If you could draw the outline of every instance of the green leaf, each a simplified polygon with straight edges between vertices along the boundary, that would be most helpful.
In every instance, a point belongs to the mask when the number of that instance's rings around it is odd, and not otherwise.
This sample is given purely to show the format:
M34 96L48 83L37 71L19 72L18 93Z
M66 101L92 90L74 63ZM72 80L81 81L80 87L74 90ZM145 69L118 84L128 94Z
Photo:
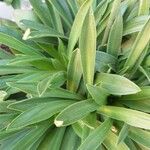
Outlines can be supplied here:
M51 26L51 18L50 20L51 16L52 15L50 15L47 7L45 3L42 2L42 0L30 0L30 2L34 10L34 11L38 16L42 22L46 25Z
M32 55L30 54L39 56L43 55L34 48L26 44L25 44L14 37L11 36L4 33L0 32L0 43L3 44L4 44L10 47L11 48L12 48L22 53L28 55Z
M79 42L79 47L81 54L81 58L83 73L84 82L87 84L93 84L93 80L94 76L95 67L96 49L96 28L95 21L92 9L90 9L85 19L82 29Z
M119 13L112 26L110 32L108 40L107 49L107 53L112 55L116 57L117 57L120 51L122 39L123 25L123 19L121 13Z
M120 97L119 100L132 100L130 101L135 100L143 100L141 101L145 100L149 100L150 98L150 86L144 86L146 87L141 87L141 91L135 94L127 95Z
M87 100L85 100L80 102L74 103L75 104L69 106L66 108L61 112L60 111L60 115L59 113L57 117L56 117L54 122L57 127L69 125L76 122L84 117L89 114L89 113L94 111L99 107L93 100L89 99Z
M7 95L7 92L5 91L0 90L0 102L4 100Z
M53 85L53 82L58 78L62 78L60 77L64 76L64 72L55 72L57 73L50 74L49 77L46 78L39 82L37 86L37 90L39 94L39 96L42 96L45 92L49 86Z
M124 139L127 137L128 133L129 127L125 122L120 132L119 133L117 144L117 145L124 141Z
M72 26L69 37L68 46L68 51L67 49L68 53L68 56L71 57L72 52L77 41L81 33L81 31L83 24L85 18L89 8L90 8L91 5L93 0L86 0L83 4L78 11L78 13L77 13Z
M111 128L112 124L111 120L109 119L107 120L94 130L89 134L89 135L83 142L79 148L79 150L89 150L94 149L94 150L99 147L101 143L102 143L109 132Z
M113 74L103 73L99 73L98 75L97 73L96 84L97 84L108 91L108 93L115 95L124 95L133 94L141 91L139 87L134 83L126 78L122 76ZM115 83L114 85L112 82L112 81Z
M97 25L100 21L101 21L102 17L104 14L107 8L109 1L107 0L102 0L98 5L96 8L96 10L94 12L95 20Z
M106 28L104 34L102 41L102 44L100 45L104 45L107 41L110 30L111 27L118 13L120 8L121 0L114 0L113 3L113 4L109 18Z
M141 111L145 112L150 113L150 103L149 99L147 100L141 100L139 101L140 100L136 101L129 100L121 101L121 103L129 107L130 108Z
M73 51L72 56L68 65L67 78L68 79L67 82L67 88L68 90L76 92L79 86L82 75L82 71L81 58L80 51L79 49L75 49L77 50Z
M69 28L71 27L73 20L72 15L70 11L69 7L66 0L49 0L49 1L55 8L63 19Z
M127 145L123 142L117 145L116 143L117 143L118 138L116 134L112 132L109 132L107 137L105 139L103 143L105 147L109 150L130 150Z
M61 150L76 150L78 147L80 143L80 139L79 138L74 131L70 125L66 130L64 135L62 143Z
M108 94L107 91L104 89L100 87L91 85L87 85L87 88L90 94L97 104L102 105L106 104L107 98L109 96L109 92Z
M149 69L145 68L141 66L139 66L139 71L141 71L147 79L149 82L150 84L150 73Z
M59 112L63 109L69 105L73 104L74 102L75 101L67 100L57 100L59 101L54 101L40 104L27 110L24 112L23 112L19 115L11 122L7 128L7 130L11 130L19 128L22 128L32 124L37 123L41 121L45 120L49 118L55 114Z
M60 150L62 141L63 139L66 128L65 127L63 128L55 128L50 130L47 134L43 140L40 144L38 148L40 150L50 150L48 149L55 150Z
M76 0L70 0L72 1L68 0L67 1L68 3L71 8L72 11L74 15L76 15L78 11L78 5Z
M149 11L150 1L148 0L142 0L138 3L140 3L139 6L139 10L138 15L149 15Z
M123 36L137 32L141 31L147 21L149 17L147 16L140 16L136 17L128 21L124 24Z
M150 114L145 113L138 111L130 109L120 107L110 106L103 106L99 108L98 112L103 114L104 115L109 116L109 117L114 119L123 121L128 124L132 126L146 129L150 129Z
M107 72L111 66L112 70L116 70L116 67L117 59L113 56L107 53L100 51L96 51L96 71L101 72Z
M18 74L22 73L33 72L37 71L37 69L31 67L27 67L13 66L7 65L4 65L0 66L0 75L4 75L8 74L6 75L11 74Z
M141 144L147 147L148 148L150 148L150 141L149 143L150 139L150 132L148 131L136 128L130 128L128 136L136 142Z
M138 35L133 45L129 55L125 63L124 68L129 67L129 70L133 69L133 68L135 64L138 60L143 51L147 45L150 39L150 27L149 29L150 23L150 17L148 20L141 31Z

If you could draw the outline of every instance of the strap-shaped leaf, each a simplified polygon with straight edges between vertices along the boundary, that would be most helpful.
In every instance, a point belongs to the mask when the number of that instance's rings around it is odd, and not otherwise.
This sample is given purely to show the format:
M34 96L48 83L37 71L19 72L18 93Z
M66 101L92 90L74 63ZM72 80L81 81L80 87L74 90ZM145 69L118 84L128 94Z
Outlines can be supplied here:
M106 93L108 92L104 89L100 87L91 85L87 85L87 88L90 94L97 104L102 105L106 104L107 98L109 94L110 93Z
M81 31L83 24L85 18L89 8L91 5L93 0L86 0L83 4L78 11L78 13L77 13L71 29L69 37L68 48L68 54L70 58L72 53L72 52L77 41L81 33Z
M40 104L32 108L27 110L24 112L23 112L14 119L9 125L7 129L7 130L11 130L25 127L32 124L37 123L41 121L45 120L49 118L63 109L69 105L73 104L74 102L75 101L67 100L60 100L58 101L49 102L41 104Z
M17 39L16 38L4 33L0 32L0 43L3 44L4 44L10 47L11 48L12 48L24 54L31 55L31 54L34 55L39 55L37 56L41 55L39 56L43 55L41 53L37 51L37 49L30 46L26 44L25 44Z
M81 78L82 74L82 69L81 58L80 51L81 50L77 49L72 53L72 56L69 63L68 67L67 78L68 79L67 82L67 88L68 90L76 92L78 88Z
M2 66L0 66L0 75L13 74L15 74L24 73L37 71L37 69L30 67L26 67L14 66L6 65L8 66L4 65Z
M136 17L128 21L124 24L124 28L123 33L124 36L130 34L141 31L143 27L148 19L148 16L140 16Z
M61 143L64 137L64 135L66 128L64 127L62 128L56 128L52 129L49 131L48 132L44 139L43 140L40 144L38 148L40 150L49 150L47 149L55 150L59 150L61 147Z
M51 15L50 15L47 7L45 3L42 2L42 0L30 0L30 4L31 3L33 8L35 12L43 23L46 25L51 26L52 25L51 21L50 17L51 19Z
M120 107L110 106L104 106L100 107L98 112L108 116L111 118L118 120L124 121L126 123L132 126L133 126L146 129L150 129L150 114L145 113L138 111L130 109Z
M108 53L116 57L117 57L120 51L122 39L123 25L123 19L121 13L119 13L112 26L110 32L108 40L107 49L107 53Z
M102 143L109 132L111 128L112 124L111 120L109 119L107 119L107 120L94 130L90 133L88 137L85 139L81 145L78 150L89 150L94 149L94 150L99 147L101 143Z
M117 144L119 144L124 141L124 140L127 136L128 135L129 125L128 126L125 122L120 132L119 133Z
M79 147L80 141L79 137L77 135L74 131L70 125L66 130L63 138L62 143L61 150L75 150Z
M150 141L149 143L150 139L150 132L148 131L136 128L130 128L129 133L130 134L128 134L130 138L139 143L147 147L148 148L150 148Z
M138 15L148 15L149 14L149 10L150 2L149 0L142 0L138 3L140 3L139 6L139 10Z
M96 49L96 28L95 21L92 9L90 9L85 19L82 29L79 42L79 47L81 54L81 58L83 73L84 82L87 84L93 84L93 80L94 76L95 67Z
M135 100L150 100L150 86L144 86L146 87L141 87L141 91L135 94L127 95L120 97L120 100L132 100L130 101Z
M116 144L118 139L118 137L115 133L111 132L110 133L109 131L108 136L107 135L103 143L106 148L110 150L130 150L129 147L124 143L126 142L123 142L118 145Z
M133 94L141 91L139 87L134 83L128 79L122 76L113 74L104 73L101 73L97 74L97 76L96 83L100 85L100 86L108 91L108 93L116 95L124 95ZM116 84L113 84L114 82ZM113 80L113 83L112 82Z
M56 117L54 122L57 127L69 125L76 122L81 119L87 115L91 112L95 111L99 106L91 99L87 99L89 100L85 100L80 102L75 103L72 105L71 105L63 110L64 111L60 112L60 115L59 113L57 117Z
M104 45L107 41L110 30L111 27L115 19L117 14L118 14L120 8L121 0L114 0L113 3L111 11L108 22L106 27L102 41L102 45Z
M136 101L128 100L122 101L120 102L130 108L141 111L148 113L150 113L150 99L146 100L140 100Z
M125 63L124 68L129 67L129 69L130 71L138 60L143 51L147 45L150 39L150 27L149 29L150 23L150 17L148 20L141 31L138 35L134 43L128 58L127 59Z
M66 0L49 0L49 1L55 8L59 13L60 15L64 20L68 26L70 28L72 24L73 20L72 15L69 8L68 4Z

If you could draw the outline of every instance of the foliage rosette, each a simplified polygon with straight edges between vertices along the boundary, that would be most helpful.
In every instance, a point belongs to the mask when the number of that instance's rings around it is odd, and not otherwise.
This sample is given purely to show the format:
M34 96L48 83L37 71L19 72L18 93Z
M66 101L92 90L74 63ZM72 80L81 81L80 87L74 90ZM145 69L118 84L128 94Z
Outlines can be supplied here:
M13 1L4 1L10 4L15 8L14 21L10 21L1 19L0 34L0 42L1 46L0 51L0 149L5 150L46 150L129 150L145 150L150 148L150 70L150 48L149 44L150 38L150 2L147 0L48 0L30 0L32 10L23 10L19 8L19 1L15 0Z

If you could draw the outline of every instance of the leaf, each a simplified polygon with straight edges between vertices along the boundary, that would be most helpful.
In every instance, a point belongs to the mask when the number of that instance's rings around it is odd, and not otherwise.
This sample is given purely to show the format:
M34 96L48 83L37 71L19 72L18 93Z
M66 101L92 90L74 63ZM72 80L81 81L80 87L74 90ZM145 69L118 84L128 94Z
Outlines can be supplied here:
M135 101L129 100L121 101L122 105L123 103L124 105L129 107L130 108L141 111L145 112L150 113L150 105L149 101L150 103L149 99L147 100L139 100Z
M89 114L89 113L94 111L99 107L93 100L89 99L87 100L82 101L72 104L74 105L71 105L66 108L61 112L59 113L57 117L56 117L54 122L57 127L59 127L69 125L76 122L84 117Z
M139 6L139 10L138 15L148 15L149 13L149 8L150 4L149 0L142 0L138 3L140 3Z
M49 0L49 1L55 8L63 19L69 28L71 27L73 20L72 15L70 11L69 7L66 1L67 0Z
M90 94L97 104L102 105L106 104L107 98L109 96L109 92L108 94L107 91L104 89L100 87L91 85L87 85L87 88Z
M45 37L43 38L47 37L51 37L62 38L67 39L67 37L62 34L58 32L53 29L49 28L51 29L46 30L32 31L24 38L24 40L31 39L42 38Z
M136 128L130 128L128 136L136 142L141 144L147 147L148 148L150 148L150 141L149 143L150 139L150 132L148 131Z
M35 142L36 144L36 142L41 136L45 134L46 130L48 129L51 124L51 122L42 122L42 124L39 124L28 133L25 134L23 138L21 138L16 142L14 142L12 146L11 147L11 148L16 149L16 150L20 148L20 144L23 150L24 149L30 149Z
M107 53L112 55L116 57L117 57L120 51L122 39L123 25L123 19L121 14L119 13L112 26L110 32L108 40L107 49Z
M94 130L89 134L89 135L83 142L80 146L78 150L89 150L98 148L105 138L109 132L111 128L112 124L111 120L109 119L107 119L107 120Z
M141 71L147 79L149 82L150 84L150 71L148 69L141 66L139 67L139 71Z
M122 76L113 74L103 73L99 73L98 75L97 73L96 84L97 84L103 88L107 90L108 93L115 95L125 95L137 93L141 91L139 87L134 83L126 78ZM116 84L112 84L112 80L114 83Z
M121 143L123 142L121 141L125 141L123 140L127 137L128 133L129 127L125 122L120 132L119 133L117 144L117 145Z
M124 24L123 36L137 32L141 31L147 21L149 17L147 16L140 16L136 17L128 21Z
M79 49L75 49L77 50L73 51L72 56L68 65L67 78L68 79L67 82L67 88L68 90L76 92L79 86L82 75L82 69L81 60L80 51Z
M63 139L66 128L65 127L63 128L55 128L50 130L47 134L43 140L40 144L38 148L40 150L49 150L47 149L56 150L60 150L61 146L61 143Z
M83 4L78 11L78 13L77 13L72 26L69 37L68 46L67 50L68 52L68 56L71 57L72 52L77 41L81 33L81 31L83 24L85 18L89 8L90 8L91 5L93 0L86 0Z
M33 72L37 71L37 69L30 67L25 67L15 66L5 65L1 65L0 68L0 75L16 74L31 72Z
M68 3L71 8L72 11L74 15L76 15L78 11L78 6L76 0L71 0L73 1L67 0Z
M95 21L93 13L94 12L90 9L85 19L81 33L79 43L79 47L81 54L81 58L83 73L83 78L85 83L88 84L93 84L94 73L96 52L96 28Z
M102 40L102 44L100 45L104 45L107 41L110 30L111 27L118 13L120 8L121 0L114 0L113 3L111 11L108 22L106 28L104 32L104 35Z
M102 17L104 14L107 8L109 1L107 0L102 0L97 6L95 11L94 12L95 19L97 26L100 21L101 21Z
M114 119L123 121L128 124L132 126L146 129L150 129L150 114L145 113L138 111L130 109L120 107L110 106L103 106L99 108L98 113L102 113L104 115L109 116L109 117Z
M150 27L149 29L150 23L150 17L148 20L141 31L138 35L133 45L129 55L125 63L124 68L129 67L129 70L133 69L133 67L139 58L142 53L144 49L147 45L150 39Z
M34 10L34 11L38 16L42 22L46 25L51 26L51 18L50 20L51 16L52 15L50 15L47 7L45 3L44 3L40 0L30 0L30 2Z
M79 138L74 131L70 125L66 130L63 138L62 143L61 150L76 150L78 147L80 143L80 139Z
M109 132L107 137L105 139L103 143L106 148L110 150L130 150L128 146L123 142L117 145L116 142L117 144L117 140L118 138L116 134L112 132Z
M0 43L3 44L7 45L7 46L16 50L22 53L27 55L31 55L31 54L33 55L40 56L43 55L39 53L41 52L39 52L34 48L30 46L25 44L14 37L11 36L3 33L1 31L0 34Z
M49 77L46 78L40 81L37 86L37 90L39 94L39 96L42 96L45 92L49 86L53 85L53 83L57 78L61 78L61 76L64 76L64 72L55 72L57 73L50 74Z
M135 100L143 100L141 101L145 100L149 100L150 98L150 86L143 86L145 87L141 87L141 91L135 94L127 95L120 97L119 100L132 100L130 101Z
M110 67L114 70L116 70L117 59L113 56L107 53L100 51L96 51L96 71L101 72L107 72Z
M32 108L27 110L24 112L23 112L19 115L11 122L7 128L7 130L11 130L25 127L32 124L37 123L41 121L45 120L49 118L63 109L69 105L70 105L74 103L74 101L66 100L59 100L57 101L49 102L41 104L38 105Z

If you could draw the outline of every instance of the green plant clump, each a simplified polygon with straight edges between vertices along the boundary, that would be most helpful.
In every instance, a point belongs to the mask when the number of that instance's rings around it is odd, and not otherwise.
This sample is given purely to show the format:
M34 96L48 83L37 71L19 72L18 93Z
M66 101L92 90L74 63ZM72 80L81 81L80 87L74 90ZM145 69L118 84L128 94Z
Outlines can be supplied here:
M32 10L23 10L19 9L19 1L6 0L15 7L14 16L14 22L1 19L0 32L0 42L1 46L0 51L0 150L108 150L146 150L150 149L150 47L149 43L150 39L150 0L44 0L29 0L32 6Z

